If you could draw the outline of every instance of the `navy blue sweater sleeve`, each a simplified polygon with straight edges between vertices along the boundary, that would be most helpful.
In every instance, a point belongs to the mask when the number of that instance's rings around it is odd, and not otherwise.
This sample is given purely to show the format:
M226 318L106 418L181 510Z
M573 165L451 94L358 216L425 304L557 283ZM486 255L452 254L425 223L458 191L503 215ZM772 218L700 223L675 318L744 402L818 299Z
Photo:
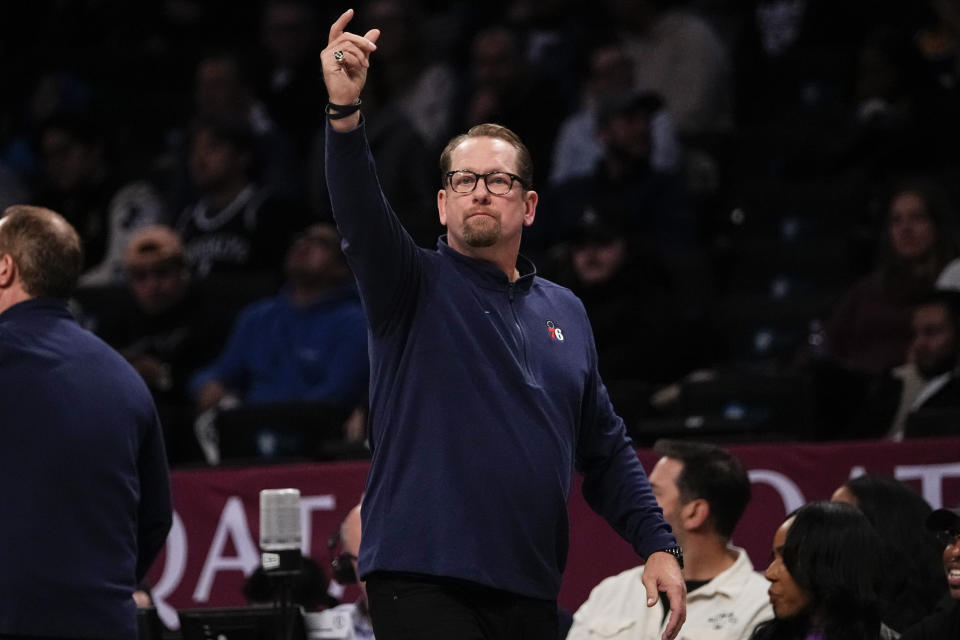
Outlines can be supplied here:
M157 419L152 427L147 431L141 444L138 463L140 486L140 499L138 507L138 545L136 577L139 582L144 577L163 546L172 523L172 500L169 479L169 474L161 427Z
M577 468L583 477L582 489L584 497L593 510L602 516L634 549L641 557L646 558L652 553L677 543L663 517L621 418L615 412L595 366L586 387L576 460Z
M341 234L343 249L357 280L368 322L375 333L389 328L391 320L402 318L397 310L409 308L414 301L420 268L419 249L403 227L379 186L374 161L367 142L363 121L351 132L339 133L326 125L326 176L334 217ZM357 188L361 185L375 185L377 189Z

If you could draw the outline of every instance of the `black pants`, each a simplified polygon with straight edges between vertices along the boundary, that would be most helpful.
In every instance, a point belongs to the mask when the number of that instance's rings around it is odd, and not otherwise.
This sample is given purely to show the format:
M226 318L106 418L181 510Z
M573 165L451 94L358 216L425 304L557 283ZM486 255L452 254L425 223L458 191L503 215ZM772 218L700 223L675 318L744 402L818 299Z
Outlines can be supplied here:
M525 597L480 585L415 575L380 572L369 575L366 582L367 597L376 638L382 640L556 640L558 635L557 610L555 601Z

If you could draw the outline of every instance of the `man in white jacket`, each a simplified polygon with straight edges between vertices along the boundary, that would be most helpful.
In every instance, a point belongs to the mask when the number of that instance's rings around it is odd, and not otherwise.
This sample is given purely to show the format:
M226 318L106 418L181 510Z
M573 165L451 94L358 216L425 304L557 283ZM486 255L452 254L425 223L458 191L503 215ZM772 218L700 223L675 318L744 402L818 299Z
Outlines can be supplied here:
M750 482L742 464L727 451L710 444L664 440L657 443L654 450L661 456L649 476L654 495L683 550L684 558L683 572L687 588L687 620L677 640L746 640L758 623L773 617L767 594L768 581L755 571L745 551L730 544L730 538L750 499ZM635 606L643 592L642 578L644 567L638 566L606 579L593 589L588 599L575 613L568 640L604 639L635 640L660 638L668 613L663 599L653 608Z

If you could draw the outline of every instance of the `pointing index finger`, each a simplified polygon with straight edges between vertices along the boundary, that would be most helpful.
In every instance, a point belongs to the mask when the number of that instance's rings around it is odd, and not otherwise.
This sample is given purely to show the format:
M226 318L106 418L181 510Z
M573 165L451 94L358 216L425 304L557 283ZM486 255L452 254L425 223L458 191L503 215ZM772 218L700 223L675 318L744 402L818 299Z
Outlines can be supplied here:
M353 17L353 8L346 10L331 26L329 34L328 43L331 43L342 35L347 25Z

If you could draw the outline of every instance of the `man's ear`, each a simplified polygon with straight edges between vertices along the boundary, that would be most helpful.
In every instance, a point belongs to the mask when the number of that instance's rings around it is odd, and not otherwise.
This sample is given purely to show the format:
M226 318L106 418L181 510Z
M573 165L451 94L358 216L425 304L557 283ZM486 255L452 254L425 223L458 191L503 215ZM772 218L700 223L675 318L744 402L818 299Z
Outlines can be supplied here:
M8 253L0 256L0 288L9 288L16 280L17 267L11 255Z
M523 222L524 226L529 226L533 224L536 213L536 208L538 201L538 195L536 191L530 190L524 193L524 206L525 206Z
M439 189L437 197L437 202L440 225L447 226L447 218L445 209L446 201L446 193L445 189Z
M684 525L686 529L691 530L701 528L710 516L710 508L708 503L705 499L699 498L691 501L684 505L681 512Z

